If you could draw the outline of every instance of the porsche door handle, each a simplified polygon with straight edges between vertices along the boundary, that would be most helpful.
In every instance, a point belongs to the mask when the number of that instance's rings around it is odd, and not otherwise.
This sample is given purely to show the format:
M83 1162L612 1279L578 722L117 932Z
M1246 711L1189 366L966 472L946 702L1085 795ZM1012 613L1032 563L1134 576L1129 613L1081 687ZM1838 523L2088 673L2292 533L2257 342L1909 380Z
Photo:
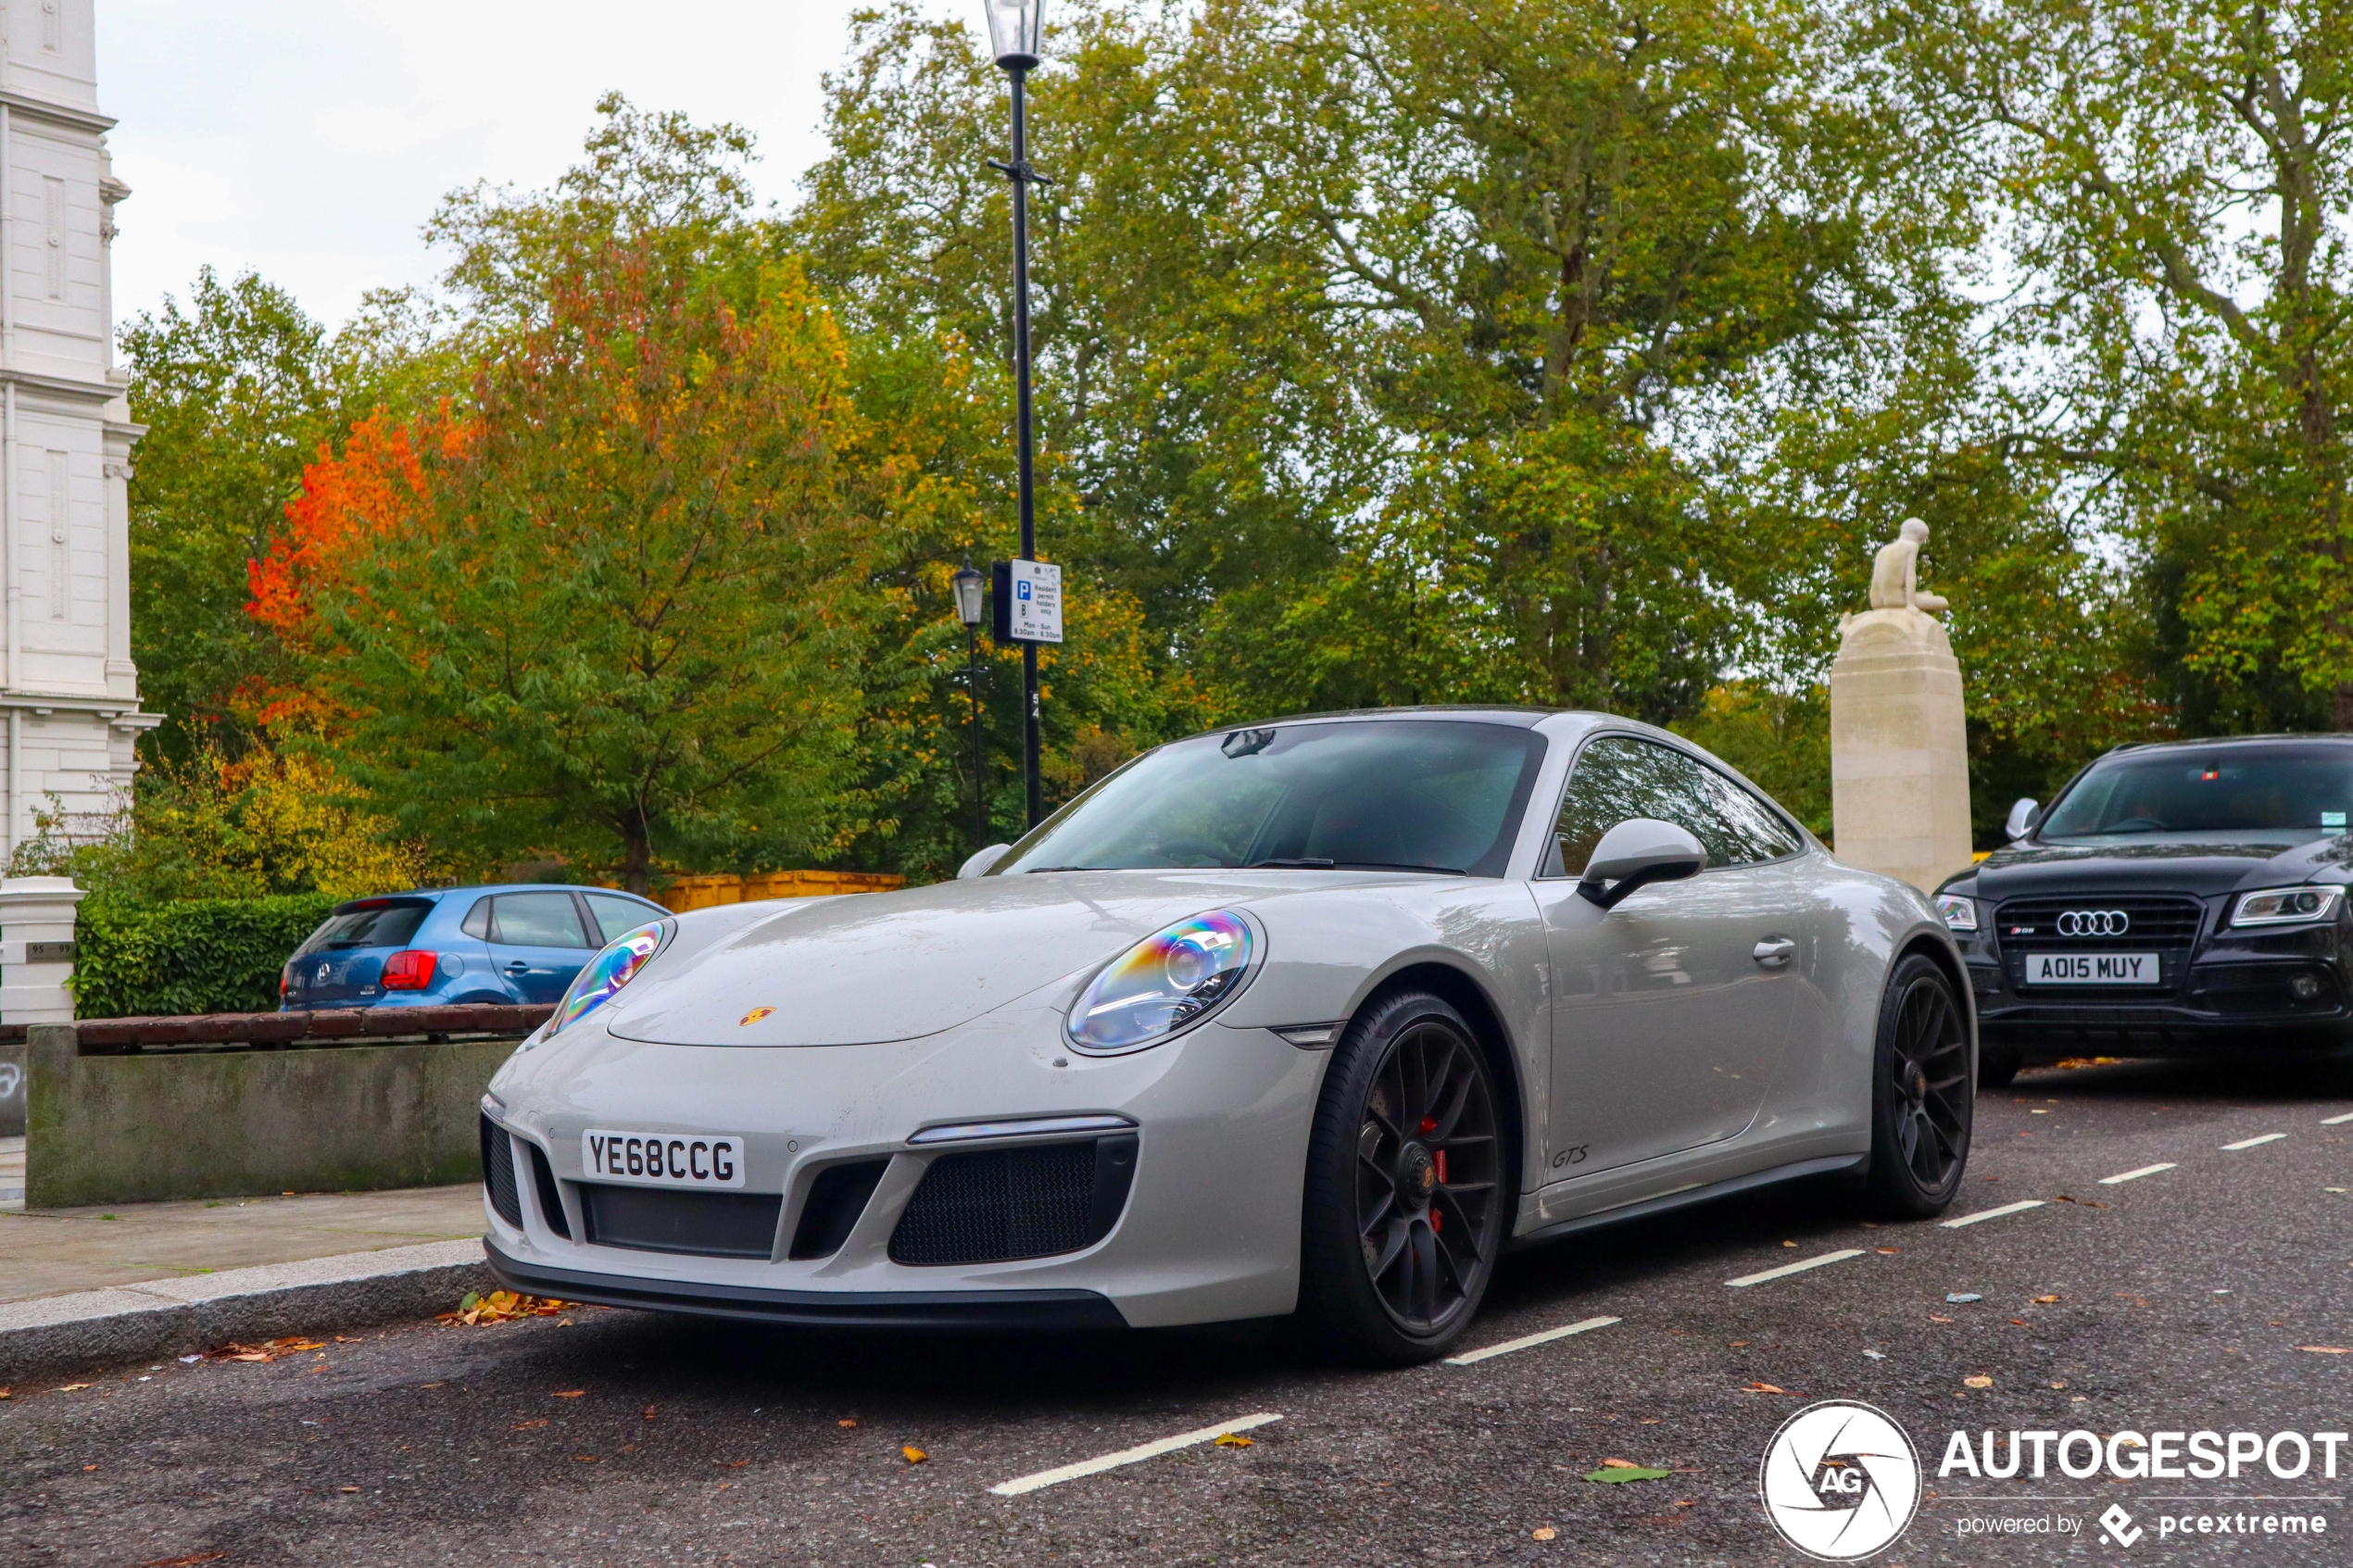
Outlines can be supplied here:
M1752 957L1760 966L1775 969L1784 967L1790 962L1796 949L1796 944L1793 939L1777 937L1759 941L1752 949Z

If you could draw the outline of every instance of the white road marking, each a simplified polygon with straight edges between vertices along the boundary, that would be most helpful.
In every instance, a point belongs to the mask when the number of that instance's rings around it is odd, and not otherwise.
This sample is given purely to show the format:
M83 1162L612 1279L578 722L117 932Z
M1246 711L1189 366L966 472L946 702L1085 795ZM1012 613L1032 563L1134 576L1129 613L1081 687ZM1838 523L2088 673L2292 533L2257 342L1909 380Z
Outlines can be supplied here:
M1725 1281L1728 1286L1737 1288L1746 1287L1793 1275L1823 1266L1864 1255L1862 1248L1848 1248L1831 1252L1797 1262Z
M1158 1439L1125 1449L1013 1479L988 1488L993 1495L1016 1496L1140 1461L1225 1436L1247 1431L1284 1419L1278 1412L1256 1412L1219 1424Z
M2288 1135L2282 1132L2274 1132L2220 1146L2223 1151L2238 1151L2284 1139Z
M2348 1123L2353 1123L2353 1111L2343 1114L2322 1119L2320 1124L2324 1125L2337 1125Z
M2175 1162L2162 1162L2099 1179L2099 1185L2114 1185L2178 1168Z
M1622 1320L1612 1316L1599 1316L1445 1359L1448 1365L1465 1366L1566 1337L1615 1324Z
M2016 1213L2045 1205L2045 1200L2022 1200L1944 1222L1941 1228L1961 1228L1982 1222Z

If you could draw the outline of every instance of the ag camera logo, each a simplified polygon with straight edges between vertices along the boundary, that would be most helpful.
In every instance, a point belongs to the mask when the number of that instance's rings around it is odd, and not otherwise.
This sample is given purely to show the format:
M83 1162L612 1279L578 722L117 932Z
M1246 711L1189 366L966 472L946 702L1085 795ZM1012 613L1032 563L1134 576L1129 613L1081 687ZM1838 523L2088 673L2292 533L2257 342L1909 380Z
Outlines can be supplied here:
M1784 1423L1768 1444L1760 1469L1760 1494L1766 1517L1786 1542L1809 1557L1827 1562L1851 1562L1869 1557L1894 1542L1912 1523L1921 1498L1921 1465L1909 1438L1892 1418L1873 1407L1855 1401L1827 1400L1806 1408Z

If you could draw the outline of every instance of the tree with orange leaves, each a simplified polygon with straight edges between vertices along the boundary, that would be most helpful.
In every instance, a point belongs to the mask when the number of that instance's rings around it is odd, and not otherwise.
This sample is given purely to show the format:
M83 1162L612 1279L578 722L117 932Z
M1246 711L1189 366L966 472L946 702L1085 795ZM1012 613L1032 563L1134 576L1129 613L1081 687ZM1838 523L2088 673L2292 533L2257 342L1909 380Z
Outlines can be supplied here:
M479 373L466 420L361 423L343 455L310 466L284 538L252 571L252 614L311 656L308 684L275 704L324 718L321 745L402 828L489 864L543 852L619 867L626 885L644 892L656 857L706 862L804 853L832 830L866 649L868 559L891 474L870 452L848 388L840 335L795 268L777 264L724 278L672 266L645 247L613 244L550 284L543 320L522 329Z

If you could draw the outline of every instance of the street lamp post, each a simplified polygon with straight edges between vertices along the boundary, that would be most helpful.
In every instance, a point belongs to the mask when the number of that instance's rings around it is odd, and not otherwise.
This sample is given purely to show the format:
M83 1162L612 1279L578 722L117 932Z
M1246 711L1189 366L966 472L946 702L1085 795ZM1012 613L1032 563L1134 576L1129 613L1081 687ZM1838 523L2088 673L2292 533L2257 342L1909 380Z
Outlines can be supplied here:
M1026 75L1041 61L1042 0L986 0L992 45L997 62L1010 77L1012 102L1012 162L991 161L990 166L1006 175L1012 186L1014 274L1014 351L1016 391L1020 559L1035 561L1031 360L1026 192L1032 182L1043 182L1027 167L1026 139ZM1026 825L1034 827L1042 818L1039 764L1040 727L1037 645L1024 642L1025 774Z
M988 822L983 776L982 729L978 690L977 630L983 616L984 574L973 568L968 556L951 578L958 613L967 631L968 647L967 673L975 801L975 848L989 843Z

